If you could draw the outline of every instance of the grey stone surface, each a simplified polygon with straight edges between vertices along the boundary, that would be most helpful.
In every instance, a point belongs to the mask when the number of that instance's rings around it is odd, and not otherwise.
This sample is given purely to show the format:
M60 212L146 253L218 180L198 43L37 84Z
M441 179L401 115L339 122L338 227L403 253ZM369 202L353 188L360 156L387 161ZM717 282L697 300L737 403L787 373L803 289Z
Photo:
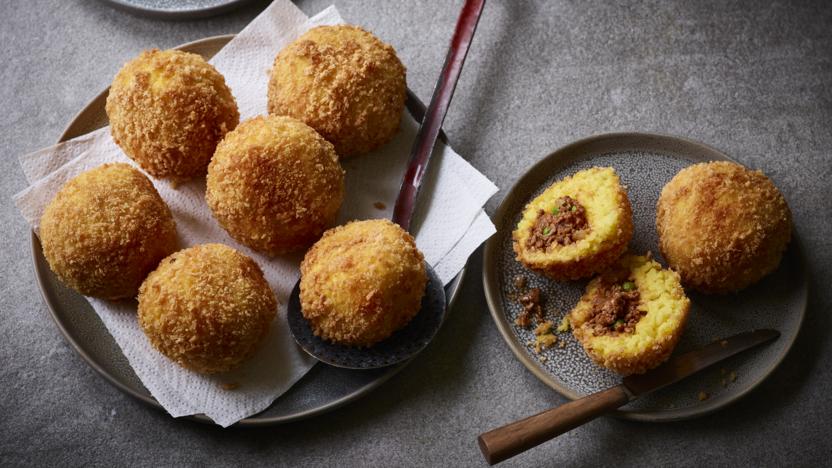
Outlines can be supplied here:
M832 451L827 422L832 411L830 327L832 259L832 149L832 3L825 1L658 1L646 2L490 0L486 8L445 128L456 149L505 189L535 160L574 139L606 131L633 130L678 134L716 146L742 162L769 174L788 198L813 279L807 321L788 359L767 381L741 401L719 413L693 421L665 424L632 423L607 418L593 422L508 462L505 466L828 465ZM171 23L134 17L94 1L0 1L0 84L0 171L2 175L0 261L3 270L0 297L0 465L206 465L483 466L475 441L477 433L564 402L515 360L491 321L482 293L480 254L473 256L461 298L437 339L417 361L367 398L320 418L264 430L224 430L171 419L130 399L98 377L63 340L41 301L31 266L27 228L9 200L25 183L15 157L54 142L73 115L108 83L121 64L145 47L167 47L206 36L239 31L263 6L263 1L216 19ZM346 19L367 27L394 45L408 68L408 83L423 100L429 99L461 1L342 1L337 5ZM332 0L299 1L304 12L316 13ZM492 213L502 197L501 192L487 206Z

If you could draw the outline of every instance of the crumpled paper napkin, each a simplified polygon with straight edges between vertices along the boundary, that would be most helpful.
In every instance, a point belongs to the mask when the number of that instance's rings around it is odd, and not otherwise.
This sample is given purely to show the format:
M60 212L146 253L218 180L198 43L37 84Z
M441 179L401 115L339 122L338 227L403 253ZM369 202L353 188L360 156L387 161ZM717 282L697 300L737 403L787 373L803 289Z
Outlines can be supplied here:
M88 298L90 303L118 344L142 383L173 417L202 413L224 427L264 410L317 363L294 344L285 319L289 293L299 277L300 253L271 259L237 243L214 220L204 200L204 177L173 188L165 182L154 180L154 185L173 211L181 248L208 242L225 243L252 257L260 265L280 304L278 315L265 342L254 357L237 370L220 375L206 376L179 367L154 350L137 324L135 300L113 301ZM414 220L417 245L445 283L449 283L464 266L469 255L496 230L482 207L498 188L441 141L436 148ZM237 101L242 119L266 113L267 74L278 51L309 28L318 25L344 22L333 6L310 19L288 0L276 0L209 61L224 75ZM109 128L105 127L74 139L21 157L20 162L30 186L13 197L18 208L35 231L45 207L64 183L81 172L108 162L133 163L111 139ZM339 216L339 224L354 219L390 217L418 124L408 113L404 114L401 130L391 142L374 153L345 161L346 179L346 197Z

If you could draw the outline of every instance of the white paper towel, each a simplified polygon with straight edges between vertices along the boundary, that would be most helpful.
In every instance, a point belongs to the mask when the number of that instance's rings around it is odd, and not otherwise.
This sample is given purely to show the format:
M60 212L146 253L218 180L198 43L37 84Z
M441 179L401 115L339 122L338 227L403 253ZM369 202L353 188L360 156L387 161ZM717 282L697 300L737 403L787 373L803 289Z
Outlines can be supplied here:
M220 242L233 246L253 258L262 268L280 303L280 310L266 341L257 354L239 369L217 376L204 376L175 365L153 349L139 327L135 317L136 301L109 301L87 298L120 347L139 378L161 405L174 417L203 413L224 427L265 409L309 370L316 361L296 347L287 328L285 310L289 294L299 275L298 268L302 253L272 258L261 255L237 243L214 220L204 201L204 177L181 185L175 190L165 182L154 181L154 185L170 207L175 219L181 248L207 242ZM481 207L498 188L446 145L439 143L436 148L414 220L417 244L446 285L461 270L470 254L496 230ZM267 74L276 52L312 26L342 22L337 10L331 6L310 20L288 0L277 0L268 7L210 61L224 76L237 101L242 119L266 113ZM118 161L133 164L112 140L108 127L22 157L20 161L30 186L15 196L15 204L35 230L44 208L65 182L80 173L105 163ZM338 219L339 223L354 219L390 217L418 124L406 112L401 130L391 142L372 154L345 161L347 196ZM378 201L386 204L384 209L375 208ZM237 385L228 391L227 384Z

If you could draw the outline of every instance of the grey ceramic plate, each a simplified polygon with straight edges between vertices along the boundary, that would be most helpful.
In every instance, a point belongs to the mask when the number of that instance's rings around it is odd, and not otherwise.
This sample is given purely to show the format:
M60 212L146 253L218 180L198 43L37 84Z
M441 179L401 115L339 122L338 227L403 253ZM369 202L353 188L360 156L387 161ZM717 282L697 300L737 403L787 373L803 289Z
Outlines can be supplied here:
M227 12L251 1L249 0L104 0L108 3L120 9L139 15L153 18L178 20L203 18Z
M483 280L490 311L503 337L519 360L542 381L566 397L575 399L619 383L621 377L592 363L570 333L556 334L566 347L555 346L539 355L527 343L534 339L533 332L516 326L514 320L522 308L514 298L516 291L512 280L518 273L528 277L528 287L542 288L547 316L557 324L572 308L583 292L586 281L557 283L526 270L513 256L511 234L525 205L553 182L583 169L595 166L613 166L625 185L632 205L635 230L629 249L637 253L652 252L662 264L666 264L659 253L655 225L655 206L662 187L682 168L694 163L712 160L730 160L726 155L708 146L680 138L654 134L620 133L590 137L561 148L537 163L516 182L501 204L494 219L498 232L486 245L483 262ZM778 270L755 285L736 294L724 296L708 296L687 292L693 303L689 322L675 352L684 352L733 334L760 328L772 328L781 331L780 339L764 347L739 355L693 377L629 404L615 414L626 419L660 421L687 419L714 411L740 398L766 378L783 359L795 340L805 313L807 297L807 279L798 239L794 238ZM710 396L701 402L697 395L704 391Z
M62 285L50 270L37 237L33 232L31 237L34 268L41 292L55 322L66 339L89 365L114 386L145 403L157 408L162 409L138 379L117 345L89 304L83 297ZM299 420L329 411L363 396L393 376L405 366L406 363L380 369L357 371L337 368L320 364L312 368L304 377L263 412L240 421L236 426L264 426ZM107 94L106 90L90 102L69 124L59 141L64 141L108 125L104 106ZM234 36L227 35L208 38L183 45L178 48L210 58ZM465 269L444 289L449 310L456 299ZM425 107L409 92L407 105L410 112L420 121ZM188 418L200 422L213 423L210 419L200 414Z

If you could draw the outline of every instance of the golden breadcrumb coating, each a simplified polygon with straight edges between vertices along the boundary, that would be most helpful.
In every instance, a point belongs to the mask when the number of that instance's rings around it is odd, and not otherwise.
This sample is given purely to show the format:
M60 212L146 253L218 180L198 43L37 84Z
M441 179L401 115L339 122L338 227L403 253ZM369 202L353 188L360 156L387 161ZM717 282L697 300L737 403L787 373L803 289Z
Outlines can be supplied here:
M271 255L276 255L306 247L319 238L325 229L334 222L343 199L344 187L344 173L333 147L309 126L291 117L270 116L255 118L242 123L220 143L208 169L206 199L214 215L231 236L247 246Z
M419 312L427 281L423 255L416 247L413 238L399 226L387 220L378 219L352 222L329 230L307 253L301 265L300 298L303 315L310 323L315 335L338 344L363 347L372 345L387 338L396 331L402 328Z
M138 319L141 327L153 346L164 355L181 366L205 374L224 372L234 368L253 355L267 334L276 313L277 301L261 270L255 261L232 248L221 244L203 244L176 252L162 261L157 269L150 274L140 288L138 299Z
M791 236L792 223L790 210L783 196L768 177L759 171L753 171L734 163L722 161L696 164L681 170L663 189L657 205L656 220L661 252L671 268L679 272L684 284L705 293L725 293L738 290L756 282L777 268Z
M173 50L161 51L154 49L143 52L135 59L127 63L116 75L109 91L106 106L113 138L123 151L154 177L170 179L175 182L186 180L204 173L218 143L228 131L233 130L240 120L236 103L222 75L199 55Z
M626 189L621 185L619 177L613 168L592 167L554 183L525 207L522 218L513 232L513 247L519 261L529 268L556 280L572 280L588 277L613 264L626 250L633 233L632 212ZM528 246L529 238L542 212L550 214L561 197L569 197L577 201L584 209L588 230L581 233L583 237L565 245L554 244L544 250Z
M147 274L157 266L161 259L175 251L177 244L175 223L168 207L146 176L128 164L118 163L103 165L78 175L65 184L46 207L40 221L39 232L44 254L52 270L63 283L84 295L107 299L134 297Z
M291 116L302 120L335 145L336 152L343 158L364 154L381 146L390 140L398 130L406 99L406 71L392 47L361 28L347 25L314 27L280 51L271 70L268 92L268 108L270 114Z
M613 268L623 269L625 274L619 278L632 283L639 296L638 308L643 314L636 324L633 333L618 333L598 334L591 321L605 275L621 273L606 272L590 281L583 296L569 315L570 324L573 334L582 345L589 356L598 364L623 375L646 372L667 360L675 347L684 329L690 309L690 301L686 296L677 273L663 268L648 256L637 256L627 254Z

